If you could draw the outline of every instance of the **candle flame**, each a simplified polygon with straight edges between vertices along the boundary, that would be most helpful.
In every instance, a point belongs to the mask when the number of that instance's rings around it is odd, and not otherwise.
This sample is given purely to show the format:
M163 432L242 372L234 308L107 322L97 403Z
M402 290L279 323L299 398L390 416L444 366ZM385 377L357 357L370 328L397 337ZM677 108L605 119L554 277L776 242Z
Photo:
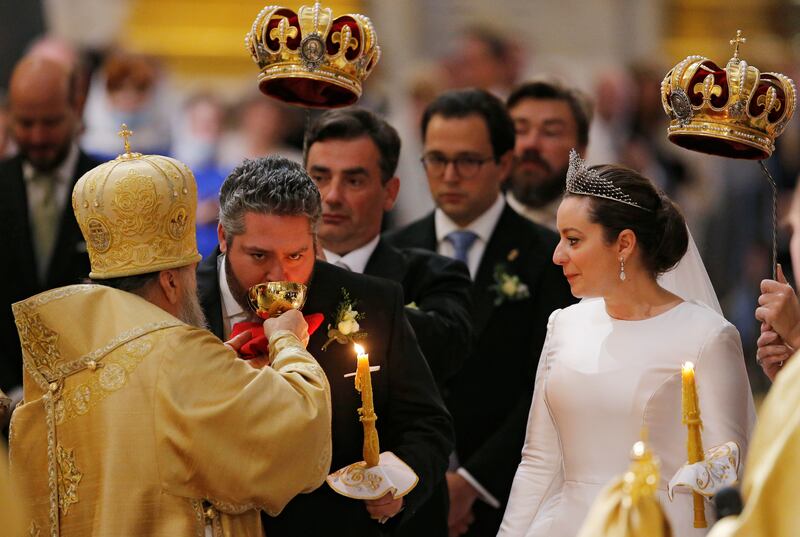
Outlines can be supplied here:
M354 348L356 352L358 355L362 355L365 354L365 350L364 349L361 345L357 344L354 344Z

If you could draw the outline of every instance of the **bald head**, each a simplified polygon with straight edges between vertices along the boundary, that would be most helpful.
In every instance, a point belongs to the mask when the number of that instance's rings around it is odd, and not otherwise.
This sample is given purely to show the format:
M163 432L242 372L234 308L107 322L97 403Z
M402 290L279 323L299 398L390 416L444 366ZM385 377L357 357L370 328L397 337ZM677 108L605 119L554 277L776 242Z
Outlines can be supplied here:
M63 161L77 132L78 114L69 69L51 59L35 56L26 56L14 67L9 86L9 111L11 120L12 134L23 157L40 171L49 171L59 166Z

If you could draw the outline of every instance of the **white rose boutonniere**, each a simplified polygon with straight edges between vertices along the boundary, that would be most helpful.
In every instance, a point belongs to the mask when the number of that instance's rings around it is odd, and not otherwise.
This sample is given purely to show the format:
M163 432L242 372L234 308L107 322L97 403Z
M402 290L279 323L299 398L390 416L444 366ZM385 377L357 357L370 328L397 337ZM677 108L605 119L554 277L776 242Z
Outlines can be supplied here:
M528 286L520 280L519 276L514 274L510 273L506 263L502 262L495 265L494 276L494 283L490 287L496 294L494 305L498 306L507 301L519 301L530 297L530 292ZM519 254L518 250L514 249L506 256L509 262L513 261L517 258Z
M357 301L352 300L347 290L342 288L342 294L343 298L338 306L335 315L333 316L334 322L328 325L328 339L322 347L323 352L334 341L343 344L355 342L367 336L366 331L361 330L359 320L363 320L365 316L364 312L359 312L355 309Z

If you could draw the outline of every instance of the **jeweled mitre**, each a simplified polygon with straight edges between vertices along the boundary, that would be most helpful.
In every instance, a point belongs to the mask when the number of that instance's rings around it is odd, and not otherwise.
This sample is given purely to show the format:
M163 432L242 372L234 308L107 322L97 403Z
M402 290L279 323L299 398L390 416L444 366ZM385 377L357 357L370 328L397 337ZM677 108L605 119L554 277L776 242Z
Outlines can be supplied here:
M245 39L246 47L261 70L258 76L259 89L265 94L291 104L317 108L333 108L354 104L362 94L362 84L374 68L380 57L380 48L377 43L377 35L369 18L359 14L348 14L334 17L331 8L323 8L317 1L312 7L303 6L296 12L286 7L266 6L259 13Z
M669 140L686 149L727 157L759 160L769 157L774 149L774 141L781 134L794 113L796 102L796 89L793 81L785 75L777 73L762 73L739 56L739 47L745 40L738 31L737 36L730 44L735 45L734 55L723 69L706 57L693 55L686 58L669 71L661 85L662 106L671 119L668 131Z
M197 200L197 188L193 174L185 164L168 157L135 153L127 151L115 159L100 165L83 175L73 188L72 205L78 224L85 239L91 265L90 278L103 279L137 275L185 266L201 260L196 243L195 219Z

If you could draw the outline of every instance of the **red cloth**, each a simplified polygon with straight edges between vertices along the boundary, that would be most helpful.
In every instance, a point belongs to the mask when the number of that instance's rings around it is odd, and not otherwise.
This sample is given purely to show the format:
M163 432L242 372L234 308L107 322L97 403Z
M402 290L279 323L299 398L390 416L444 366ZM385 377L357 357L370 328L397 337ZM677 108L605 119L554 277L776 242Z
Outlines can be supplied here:
M232 331L230 335L231 339L244 332L250 331L252 338L245 343L239 350L239 355L244 359L248 359L269 354L269 343L264 334L263 323L259 322L239 322L232 327ZM320 327L324 319L324 315L320 313L312 313L304 316L308 326L309 337Z

